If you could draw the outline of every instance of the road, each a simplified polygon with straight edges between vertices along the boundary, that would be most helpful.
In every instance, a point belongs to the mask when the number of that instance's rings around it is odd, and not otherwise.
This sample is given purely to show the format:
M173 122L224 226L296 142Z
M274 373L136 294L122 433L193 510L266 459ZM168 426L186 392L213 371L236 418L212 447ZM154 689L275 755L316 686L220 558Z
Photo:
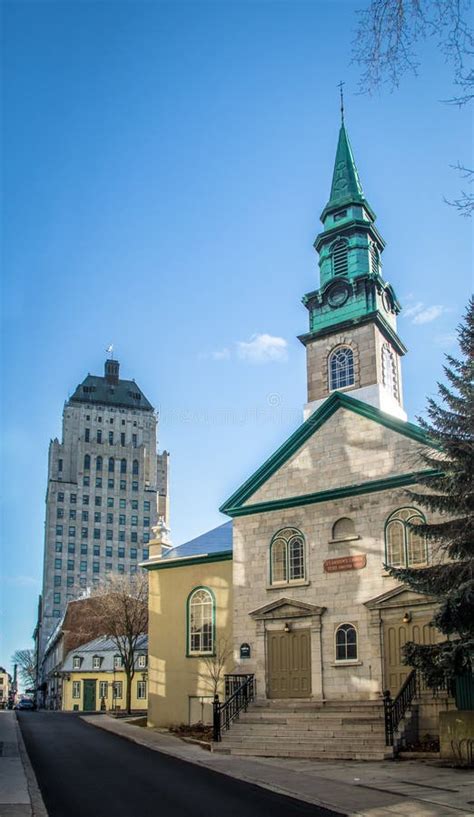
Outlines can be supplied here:
M21 730L49 817L152 817L247 817L336 817L334 812L298 801L146 748L87 724L76 715L41 711L18 713Z

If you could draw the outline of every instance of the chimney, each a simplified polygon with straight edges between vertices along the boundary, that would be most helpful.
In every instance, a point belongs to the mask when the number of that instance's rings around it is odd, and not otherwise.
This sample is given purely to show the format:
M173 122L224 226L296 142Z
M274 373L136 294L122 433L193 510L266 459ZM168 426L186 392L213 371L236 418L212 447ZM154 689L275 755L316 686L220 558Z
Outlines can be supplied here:
M117 385L119 380L119 361L111 359L107 359L105 363L105 378L107 382L112 385Z

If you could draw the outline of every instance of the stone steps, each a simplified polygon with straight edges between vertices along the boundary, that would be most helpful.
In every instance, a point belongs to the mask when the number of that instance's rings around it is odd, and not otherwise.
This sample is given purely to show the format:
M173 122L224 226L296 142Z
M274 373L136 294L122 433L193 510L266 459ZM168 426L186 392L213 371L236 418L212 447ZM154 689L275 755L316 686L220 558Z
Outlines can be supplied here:
M265 701L254 703L232 724L230 730L222 732L222 741L213 745L213 751L244 756L311 758L316 759L338 759L379 760L393 757L393 750L385 745L383 707L380 702L346 701L325 703L310 701Z

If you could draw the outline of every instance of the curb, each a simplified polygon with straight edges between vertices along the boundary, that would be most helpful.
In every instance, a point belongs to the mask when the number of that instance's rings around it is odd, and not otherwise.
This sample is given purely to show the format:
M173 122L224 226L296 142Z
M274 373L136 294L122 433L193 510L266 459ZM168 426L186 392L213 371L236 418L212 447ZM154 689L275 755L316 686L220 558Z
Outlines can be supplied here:
M186 758L166 747L156 747L141 739L139 735L125 734L109 729L101 723L93 723L82 716L82 720L92 726L106 731L156 752L172 756L182 761L203 767L219 774L268 790L296 801L304 802L310 805L314 805L331 811L334 815L342 817L367 817L367 815L359 811L341 811L340 808L326 801L294 792L296 791L291 790L253 778L241 773L237 773L227 770L215 768L204 761L204 757L208 756L207 751L202 760Z
M30 796L32 817L48 817L48 813L45 806L31 762L28 755L17 716L15 715L15 723L19 752L20 757L26 777L29 796Z

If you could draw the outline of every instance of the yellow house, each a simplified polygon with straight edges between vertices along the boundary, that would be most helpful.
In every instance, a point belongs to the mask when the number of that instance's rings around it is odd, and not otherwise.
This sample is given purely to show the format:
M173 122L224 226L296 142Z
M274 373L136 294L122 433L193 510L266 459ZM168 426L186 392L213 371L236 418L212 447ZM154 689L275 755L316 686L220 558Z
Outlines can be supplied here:
M210 723L212 719L212 701L216 691L223 698L225 673L229 673L233 666L232 643L232 523L228 522L178 547L170 548L158 526L155 530L157 539L150 541L150 559L142 565L149 571L149 686L148 717L149 725L167 727L181 724Z
M76 649L69 652L61 668L62 684L62 699L61 708L65 711L115 711L126 708L126 689L127 681L118 649L113 641L103 636L87 643ZM131 706L134 711L146 711L148 703L148 635L141 635L137 643L135 666L135 674L132 680L132 693Z
M7 707L9 698L9 682L10 680L9 675L3 667L0 667L0 709L3 709Z

